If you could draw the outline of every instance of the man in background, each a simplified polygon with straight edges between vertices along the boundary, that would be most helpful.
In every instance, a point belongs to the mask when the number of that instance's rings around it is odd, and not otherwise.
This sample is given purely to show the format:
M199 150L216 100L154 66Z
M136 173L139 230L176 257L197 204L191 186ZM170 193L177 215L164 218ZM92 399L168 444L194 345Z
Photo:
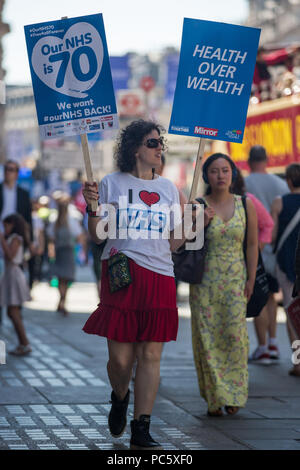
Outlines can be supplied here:
M255 363L267 365L279 359L279 350L276 337L277 317L277 304L274 294L279 291L277 279L268 271L268 267L274 260L273 248L271 244L266 244L262 252L262 255L268 277L270 291L270 295L266 306L262 311L260 315L254 319L254 323L258 341L258 346L250 357L250 361ZM267 173L267 168L268 160L265 148L259 145L255 145L250 150L248 161L250 172L249 176L245 178L246 191L253 194L258 199L259 199L268 211L270 213L273 200L277 197L290 192L287 183L278 176Z

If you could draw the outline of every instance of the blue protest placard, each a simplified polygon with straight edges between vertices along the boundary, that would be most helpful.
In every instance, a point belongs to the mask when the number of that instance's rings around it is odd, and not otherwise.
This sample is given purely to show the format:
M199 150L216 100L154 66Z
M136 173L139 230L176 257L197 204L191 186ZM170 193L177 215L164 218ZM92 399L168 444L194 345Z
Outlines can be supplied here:
M114 129L119 127L107 45L102 14L95 14L82 17L70 18L25 26L25 34L35 100L41 139L48 139Z
M169 133L174 134L202 137L233 142L242 142L247 113L260 33L259 29L223 23L185 18L184 21L178 74L171 118L169 129Z

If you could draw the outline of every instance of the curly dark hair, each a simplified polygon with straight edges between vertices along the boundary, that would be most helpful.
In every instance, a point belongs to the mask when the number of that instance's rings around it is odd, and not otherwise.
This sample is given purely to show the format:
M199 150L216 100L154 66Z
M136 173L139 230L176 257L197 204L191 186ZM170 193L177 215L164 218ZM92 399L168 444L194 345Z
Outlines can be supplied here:
M114 152L114 159L115 159L117 168L122 172L130 172L136 167L136 159L135 155L138 148L142 145L144 137L149 134L154 130L156 130L160 136L165 130L162 126L152 121L146 121L141 119L131 122L128 126L121 130L119 137L117 140Z
M25 248L29 246L30 242L30 232L28 223L25 220L20 214L16 213L14 213L4 218L3 223L12 224L12 230L11 232L6 238L12 234L16 234L22 237L23 239L23 244Z

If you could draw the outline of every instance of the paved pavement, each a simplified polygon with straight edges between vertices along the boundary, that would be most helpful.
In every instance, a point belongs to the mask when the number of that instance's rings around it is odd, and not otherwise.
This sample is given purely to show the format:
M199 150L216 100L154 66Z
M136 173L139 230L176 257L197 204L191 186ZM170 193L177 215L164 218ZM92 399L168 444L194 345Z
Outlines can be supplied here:
M80 282L75 283L70 290L68 304L71 314L66 318L54 311L57 300L57 290L42 282L33 289L33 301L26 304L24 319L33 349L31 356L20 358L7 355L6 364L0 366L0 449L87 449L124 450L129 448L129 425L125 434L119 439L114 439L108 434L107 424L110 390L106 373L107 352L105 339L85 334L81 328L97 302L97 293L89 270L81 269L79 273ZM246 407L233 417L211 418L206 417L206 404L199 394L192 353L189 311L187 300L187 286L182 284L180 290L182 300L180 304L180 322L178 340L165 345L161 367L161 382L152 417L152 435L168 450L247 450L251 449L276 450L300 450L300 379L287 375L291 364L291 354L284 322L285 317L281 310L278 331L281 350L280 363L270 366L249 365L250 378L249 399ZM8 319L4 316L0 332L0 337L9 349L15 345L15 334ZM256 347L252 321L248 323L251 349ZM133 411L131 398L129 409L129 421Z

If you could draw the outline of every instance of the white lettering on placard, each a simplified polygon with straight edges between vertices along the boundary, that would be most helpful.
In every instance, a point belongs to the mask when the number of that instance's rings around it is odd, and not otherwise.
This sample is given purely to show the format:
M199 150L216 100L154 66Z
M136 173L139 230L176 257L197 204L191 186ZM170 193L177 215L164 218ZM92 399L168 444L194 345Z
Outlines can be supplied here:
M197 126L195 126L194 131L195 134L197 134L209 136L216 136L218 135L218 131L217 129L213 129Z
M212 46L195 44L193 55L194 59L201 59L198 68L199 76L188 75L187 82L187 88L190 89L223 94L228 94L240 96L244 89L245 84L234 81L237 69L244 64L248 54L247 52L231 49L226 49L216 48ZM231 80L219 80L218 77ZM215 63L216 60L221 63ZM214 59L214 63L210 61ZM227 61L227 65L223 63Z
M31 60L34 71L44 84L55 91L72 97L81 98L86 98L88 95L88 90L95 85L100 73L103 62L104 50L102 40L100 35L96 28L89 23L83 21L74 24L66 31L64 37L60 37L52 35L41 37L36 43L32 52Z

